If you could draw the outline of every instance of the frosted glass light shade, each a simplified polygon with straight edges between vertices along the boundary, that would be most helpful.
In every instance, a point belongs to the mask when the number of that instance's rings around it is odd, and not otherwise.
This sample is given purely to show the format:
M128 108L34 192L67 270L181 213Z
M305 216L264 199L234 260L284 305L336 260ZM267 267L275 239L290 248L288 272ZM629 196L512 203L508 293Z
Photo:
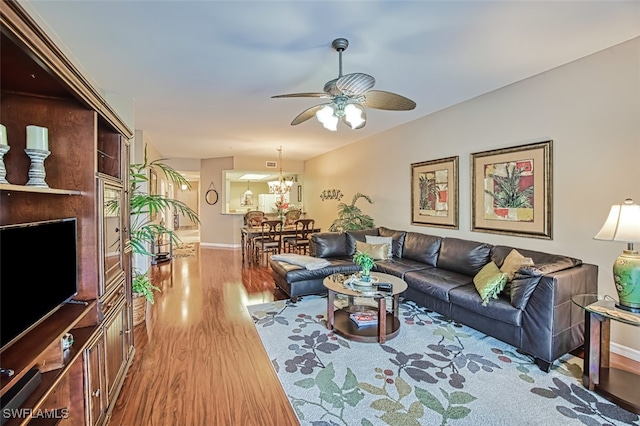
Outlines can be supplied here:
M352 129L356 129L360 127L366 121L362 116L362 112L359 108L352 104L348 104L345 108L344 113L345 111L345 119Z
M321 109L316 112L316 116L318 120L322 123L325 128L332 131L337 131L338 117L334 115L334 109L330 105L326 105Z

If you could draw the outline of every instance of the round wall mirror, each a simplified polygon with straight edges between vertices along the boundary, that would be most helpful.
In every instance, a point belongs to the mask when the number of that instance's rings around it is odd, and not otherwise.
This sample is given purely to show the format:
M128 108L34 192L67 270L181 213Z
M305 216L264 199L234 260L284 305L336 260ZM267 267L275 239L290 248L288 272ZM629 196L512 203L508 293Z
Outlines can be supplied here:
M214 189L210 189L206 192L205 196L205 200L209 205L213 205L217 203L219 198L218 192Z

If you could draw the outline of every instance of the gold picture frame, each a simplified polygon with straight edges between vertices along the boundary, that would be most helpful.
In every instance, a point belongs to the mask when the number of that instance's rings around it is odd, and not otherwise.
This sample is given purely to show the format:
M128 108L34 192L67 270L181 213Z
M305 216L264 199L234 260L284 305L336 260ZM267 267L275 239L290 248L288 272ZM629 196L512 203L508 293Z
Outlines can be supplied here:
M459 196L458 191L458 170L459 156L445 158L411 164L411 225L418 225L458 229L459 216L458 211Z
M476 153L471 154L472 170L472 231L547 239L552 239L552 140L547 141Z

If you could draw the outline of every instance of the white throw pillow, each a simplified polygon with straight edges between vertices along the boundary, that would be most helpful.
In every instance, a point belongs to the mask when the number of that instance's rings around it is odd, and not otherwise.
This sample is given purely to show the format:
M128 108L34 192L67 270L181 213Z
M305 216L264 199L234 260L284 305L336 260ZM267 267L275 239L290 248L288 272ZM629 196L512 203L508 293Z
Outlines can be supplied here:
M392 259L393 255L392 244L392 237L385 237L379 236L365 235L366 241L366 243L371 244L388 244L389 248L388 252L387 259L388 260Z

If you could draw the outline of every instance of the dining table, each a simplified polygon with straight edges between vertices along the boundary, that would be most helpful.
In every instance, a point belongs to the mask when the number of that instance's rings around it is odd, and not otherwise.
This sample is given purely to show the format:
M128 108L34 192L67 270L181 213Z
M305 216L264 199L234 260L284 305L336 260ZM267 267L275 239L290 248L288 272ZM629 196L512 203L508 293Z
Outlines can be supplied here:
M248 250L251 246L251 242L253 238L261 236L262 232L262 226L242 226L241 229L242 262L244 263L246 254ZM282 237L295 235L300 230L293 224L291 225L284 225L282 228ZM311 233L316 233L321 232L321 228L315 226L311 231ZM251 264L252 262L252 257L249 252L248 263Z

